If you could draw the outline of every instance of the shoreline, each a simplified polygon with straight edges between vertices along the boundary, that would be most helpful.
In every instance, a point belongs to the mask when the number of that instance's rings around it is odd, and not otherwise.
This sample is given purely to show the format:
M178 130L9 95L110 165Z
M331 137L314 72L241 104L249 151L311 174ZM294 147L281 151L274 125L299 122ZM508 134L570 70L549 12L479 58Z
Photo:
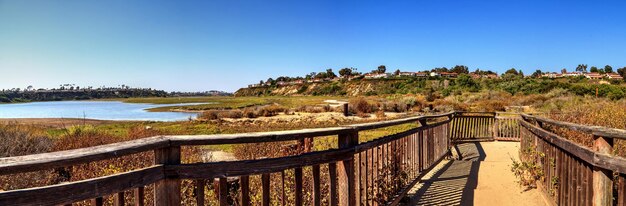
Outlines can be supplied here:
M62 128L70 126L83 125L83 124L88 125L99 125L111 123L117 123L138 122L142 121L135 121L113 120L103 120L93 119L71 118L0 118L0 124L11 124L32 125L47 126L49 127Z

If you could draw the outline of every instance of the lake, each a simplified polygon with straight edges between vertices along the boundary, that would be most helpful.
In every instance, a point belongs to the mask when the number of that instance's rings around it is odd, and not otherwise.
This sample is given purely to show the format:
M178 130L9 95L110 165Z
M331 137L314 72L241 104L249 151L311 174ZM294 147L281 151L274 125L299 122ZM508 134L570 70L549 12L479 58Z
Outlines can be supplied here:
M158 107L169 106L208 104L206 103L170 104L153 104L127 103L116 101L55 101L51 102L37 102L27 103L5 104L0 104L0 118L82 118L104 120L125 120L148 121L178 121L196 117L198 113L170 112L148 112L146 109Z

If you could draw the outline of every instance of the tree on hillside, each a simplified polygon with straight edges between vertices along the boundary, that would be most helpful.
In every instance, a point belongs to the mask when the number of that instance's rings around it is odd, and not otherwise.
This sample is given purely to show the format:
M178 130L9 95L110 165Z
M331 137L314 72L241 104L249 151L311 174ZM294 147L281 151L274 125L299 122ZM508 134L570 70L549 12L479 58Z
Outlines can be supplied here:
M561 71L562 74L566 74L567 73L567 69L565 68L564 67Z
M614 72L612 67L609 65L605 65L604 70L605 73L613 73Z
M356 70L358 70L359 69L352 67L350 68L352 71L351 75L356 76L362 74Z
M518 71L514 68L512 68L508 70L504 73L506 74L519 75Z
M431 72L439 72L437 73L443 72L447 72L449 71L448 68L444 67L439 67L432 69Z
M585 64L580 64L576 67L576 71L579 72L581 72L586 73L587 71L587 65Z
M351 75L352 73L352 69L350 68L342 68L344 69L340 69L338 73L339 73L339 75L343 77L347 77Z
M622 67L624 68L617 69L617 73L623 77L626 78L626 67Z
M327 77L330 78L334 78L338 76L332 71L332 68L330 68L326 70Z
M598 68L594 66L592 66L589 71L592 72L597 72L595 73L599 72Z
M398 68L394 73L395 76L398 76L400 74L400 70Z
M532 77L537 78L541 77L543 74L543 72L541 70L537 69L532 75Z
M450 72L454 72L460 74L468 74L469 72L469 70L467 66L461 65L457 65L453 67L450 71Z
M381 74L386 72L386 67L385 65L381 65L377 67L376 73Z
M521 69L518 71L518 73L520 76L524 77L524 75Z

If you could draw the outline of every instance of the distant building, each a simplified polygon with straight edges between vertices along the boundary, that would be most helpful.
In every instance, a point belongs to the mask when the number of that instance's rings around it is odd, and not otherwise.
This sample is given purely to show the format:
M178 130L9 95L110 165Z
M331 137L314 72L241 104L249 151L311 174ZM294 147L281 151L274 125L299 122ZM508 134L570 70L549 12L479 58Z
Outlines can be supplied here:
M291 81L290 84L293 85L299 85L304 84L305 81L301 79L297 79L299 80Z
M473 79L478 79L482 77L483 76L474 72L470 72L472 73L469 73L469 76Z
M370 79L389 78L388 77L392 76L388 73L367 73L366 75L365 73L365 78Z
M542 77L551 78L558 78L562 77L562 74L561 74L554 72L550 72L542 74L541 78Z
M442 72L438 74L443 77L453 78L455 78L459 75L457 73L453 72Z
M399 76L403 76L412 77L416 75L416 73L414 72L401 72L397 75Z
M596 72L592 72L590 73L585 73L584 76L589 79L602 79L603 77L604 76Z
M623 77L616 73L607 73L606 76L608 79L618 79L622 80L623 78Z
M584 75L580 72L568 72L561 75L564 77L574 77Z
M415 76L418 77L427 77L430 75L426 72L415 72Z

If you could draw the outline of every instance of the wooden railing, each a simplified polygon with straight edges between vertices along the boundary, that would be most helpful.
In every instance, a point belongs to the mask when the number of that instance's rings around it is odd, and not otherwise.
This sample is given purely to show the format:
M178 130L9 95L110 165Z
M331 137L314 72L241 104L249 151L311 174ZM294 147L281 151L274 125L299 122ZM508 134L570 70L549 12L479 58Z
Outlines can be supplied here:
M626 205L626 158L612 155L614 139L626 139L626 130L614 129L595 126L587 126L553 120L541 117L528 115L521 115L524 120L520 121L521 128L521 159L540 167L542 175L538 185L546 196L556 205ZM576 132L586 134L593 138L593 146L590 148L567 139L572 137L556 135L559 133L567 135L569 133Z
M381 122L353 125L342 127L273 132L222 135L162 136L73 150L14 157L0 158L0 175L15 174L38 171L104 160L145 152L154 151L154 164L148 167L117 174L61 184L0 192L0 205L66 205L91 199L92 205L102 205L104 197L113 196L115 205L126 205L128 199L132 199L135 205L153 204L145 201L144 187L150 186L154 188L154 205L181 205L181 180L193 180L195 187L195 205L203 205L210 201L206 198L208 192L216 194L214 202L224 205L247 205L256 204L267 205L279 203L294 205L395 205L422 176L441 160L449 154L450 146L449 130L454 112L439 115L415 117ZM185 164L181 164L181 146L212 145L294 141L309 143L312 138L337 135L337 149L311 152L307 150L291 156L251 160ZM399 133L383 137L367 142L359 143L359 131L369 130L415 122L420 126ZM131 194L133 198L124 198Z
M455 117L451 123L451 138L453 142L472 141L498 140L507 141L520 141L519 136L519 126L518 122L519 118L519 114L487 112L456 112Z

